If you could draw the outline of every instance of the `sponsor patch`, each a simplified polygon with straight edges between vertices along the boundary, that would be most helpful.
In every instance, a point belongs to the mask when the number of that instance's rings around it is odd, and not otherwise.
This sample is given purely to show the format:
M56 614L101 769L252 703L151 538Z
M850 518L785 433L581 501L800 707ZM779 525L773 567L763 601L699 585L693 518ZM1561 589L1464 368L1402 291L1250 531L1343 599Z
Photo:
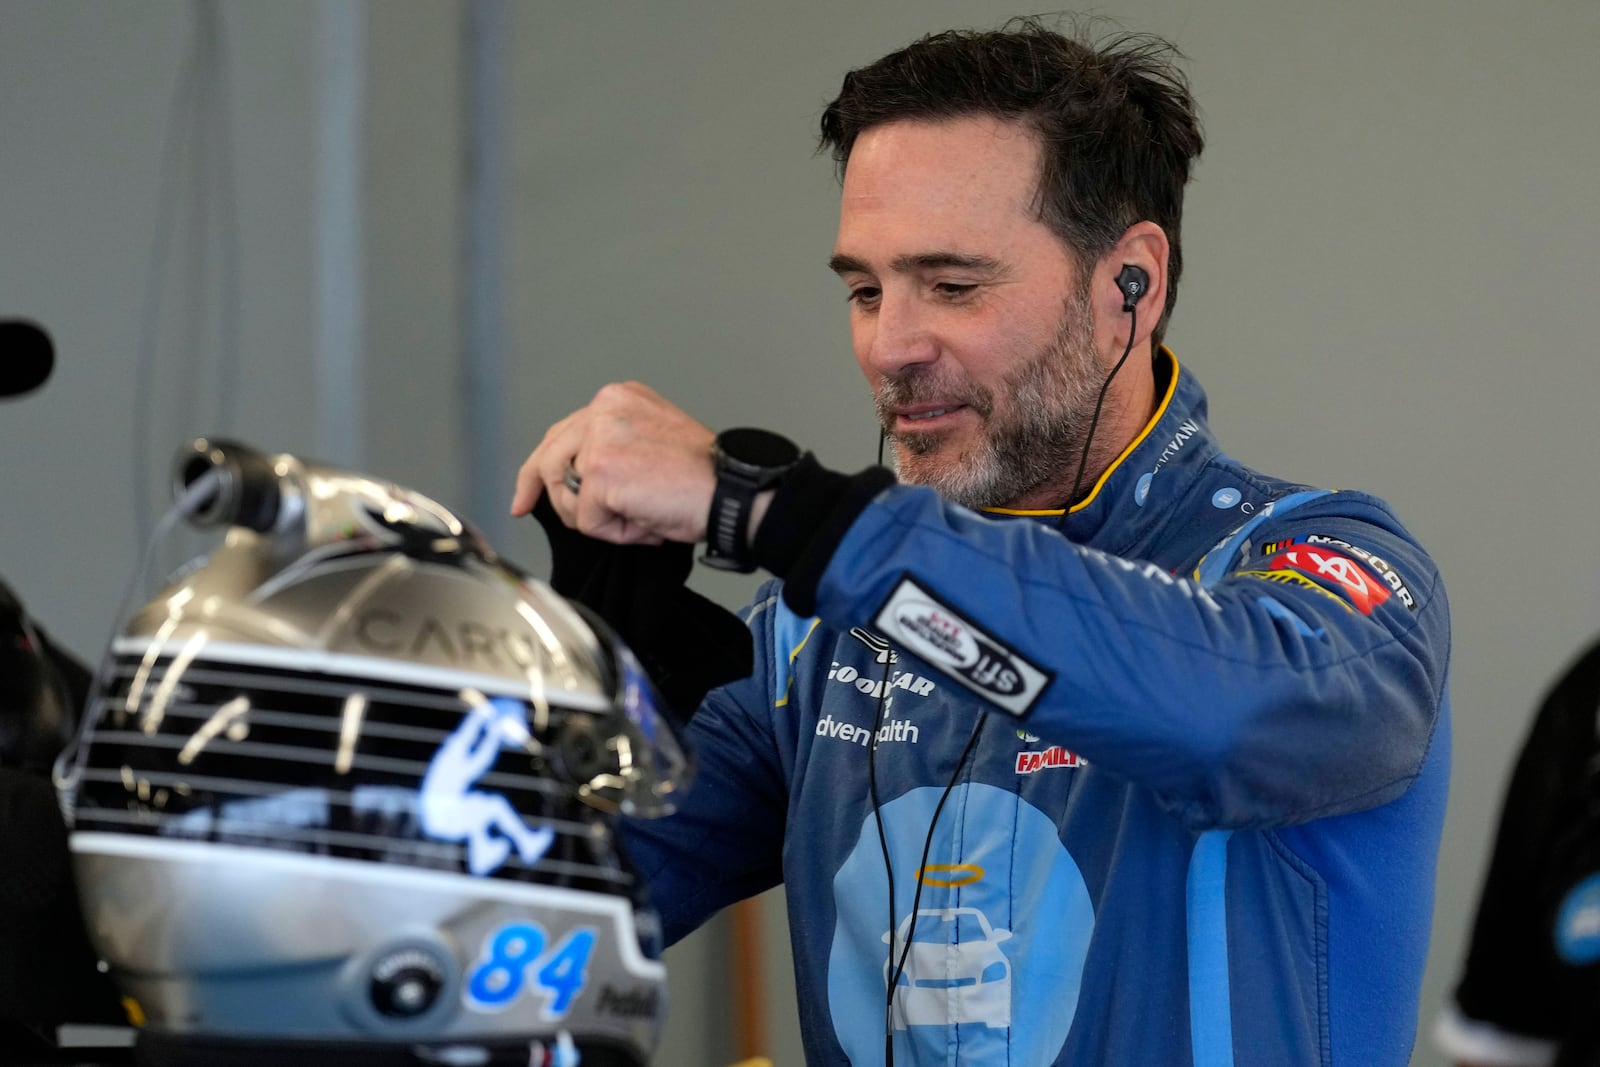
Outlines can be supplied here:
M891 671L886 678L868 672L864 673L852 665L833 661L828 674L830 680L852 686L858 691L874 699L894 690L903 690L922 697L930 695L937 687L933 681L909 671Z
M617 989L608 984L602 984L595 1007L596 1012L617 1016L622 1018L653 1019L657 1016L659 1007L659 993L655 987L650 986L627 989Z
M1060 746L1051 746L1043 750L1030 750L1017 753L1015 770L1018 775L1031 774L1045 769L1062 768L1074 768L1086 765L1086 761L1076 754Z
M852 627L848 633L872 651L878 664L893 664L898 662L898 658L889 643L881 636L871 631L861 627Z
M1289 569L1279 570L1248 570L1235 572L1234 576L1252 578L1281 584L1292 585L1318 593L1332 600L1347 611L1354 611L1353 607L1347 601L1297 570Z
M1267 569L1272 570L1292 568L1317 579L1331 583L1337 591L1342 592L1362 615L1370 615L1374 609L1388 600L1391 594L1390 589L1351 557L1327 548L1304 545L1296 545L1282 551L1267 560Z
M818 721L815 731L817 737L834 739L867 747L872 738L871 728L836 720L830 713ZM880 725L877 736L878 743L902 742L916 744L919 738L919 728L907 718L889 719Z
M1198 424L1192 419L1180 423L1174 436L1164 447L1150 473L1155 474L1183 448L1189 439L1199 432Z
M1368 550L1344 540L1325 535L1310 535L1303 539L1308 545L1333 545L1361 560L1384 582L1408 611L1416 611L1416 600L1399 573L1386 561Z
M1042 669L965 619L923 586L908 577L901 580L884 603L873 625L895 643L916 655L1000 709L1019 717L1026 714L1054 677L1054 673Z

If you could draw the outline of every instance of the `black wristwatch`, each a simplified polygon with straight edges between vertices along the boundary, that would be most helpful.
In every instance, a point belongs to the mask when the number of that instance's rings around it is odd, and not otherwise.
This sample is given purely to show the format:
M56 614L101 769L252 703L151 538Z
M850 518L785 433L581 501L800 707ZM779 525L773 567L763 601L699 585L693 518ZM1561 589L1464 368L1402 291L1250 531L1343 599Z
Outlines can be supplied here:
M748 574L755 569L748 540L748 523L755 495L762 490L773 487L800 459L800 451L795 444L782 436L758 428L737 428L724 431L716 437L712 451L717 480L707 524L707 549L700 562L719 569Z

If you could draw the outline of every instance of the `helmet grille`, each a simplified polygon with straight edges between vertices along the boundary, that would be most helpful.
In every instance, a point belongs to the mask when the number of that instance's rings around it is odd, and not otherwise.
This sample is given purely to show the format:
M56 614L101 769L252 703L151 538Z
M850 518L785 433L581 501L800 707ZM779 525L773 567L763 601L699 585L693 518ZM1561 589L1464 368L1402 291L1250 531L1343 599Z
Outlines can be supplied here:
M159 655L117 654L92 709L95 721L75 797L76 828L242 845L467 873L466 843L429 837L420 818L421 790L431 762L471 706L462 690L348 675L228 662L164 651ZM552 846L529 866L513 852L488 877L629 895L635 883L604 818L576 800L575 783L565 779L560 740L576 731L604 734L604 713L552 705L530 725L530 739L525 746L500 748L491 765L469 785L473 791L504 798L528 827L555 831Z

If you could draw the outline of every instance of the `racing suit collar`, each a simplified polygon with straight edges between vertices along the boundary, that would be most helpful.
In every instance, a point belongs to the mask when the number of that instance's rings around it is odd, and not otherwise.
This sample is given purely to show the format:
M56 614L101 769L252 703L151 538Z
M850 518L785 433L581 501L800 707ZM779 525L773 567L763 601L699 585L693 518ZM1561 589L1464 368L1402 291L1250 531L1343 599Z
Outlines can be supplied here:
M1164 344L1157 353L1155 371L1158 387L1164 382L1165 391L1152 418L1094 484L1086 498L1072 508L1063 528L1069 540L1118 555L1139 542L1169 515L1152 498L1175 499L1174 484L1187 483L1217 451L1206 421L1207 401L1203 387ZM1029 516L1054 525L1062 510L1019 511L995 508L983 510L995 516ZM1163 492L1156 493L1156 476L1160 476Z

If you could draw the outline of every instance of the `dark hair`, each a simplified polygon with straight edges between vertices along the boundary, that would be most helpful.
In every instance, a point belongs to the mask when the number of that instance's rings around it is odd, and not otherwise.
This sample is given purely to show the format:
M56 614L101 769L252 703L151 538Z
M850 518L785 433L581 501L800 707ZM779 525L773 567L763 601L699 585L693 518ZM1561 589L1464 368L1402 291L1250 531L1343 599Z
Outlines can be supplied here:
M1183 191L1204 140L1186 77L1173 64L1181 55L1171 43L1150 35L1120 34L1098 42L1050 30L1036 18L1013 19L998 31L950 31L931 35L845 76L839 95L826 108L821 119L821 148L830 150L842 176L856 138L867 128L895 120L933 120L980 114L1027 124L1039 137L1043 150L1037 202L1039 219L1061 239L1086 269L1099 261L1134 223L1149 219L1164 228L1170 243L1166 302L1153 337L1159 344L1174 303L1182 264L1180 237Z

